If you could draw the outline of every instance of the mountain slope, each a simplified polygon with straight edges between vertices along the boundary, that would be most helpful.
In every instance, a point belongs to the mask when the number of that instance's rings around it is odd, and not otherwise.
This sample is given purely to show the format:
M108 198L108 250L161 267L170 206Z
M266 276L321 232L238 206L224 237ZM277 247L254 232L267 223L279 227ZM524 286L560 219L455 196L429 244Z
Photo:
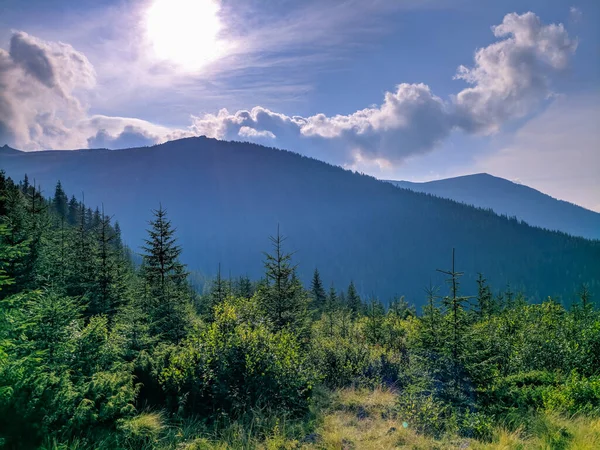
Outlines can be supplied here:
M12 178L21 179L26 172L31 180L41 184L47 196L51 195L58 178L69 193L85 193L86 204L101 205L119 220L125 239L134 249L141 244L151 209L162 203L176 227L184 251L183 258L190 268L213 276L220 262L225 273L234 276L246 274L258 279L262 274L262 251L269 250L268 235L274 234L279 223L283 233L288 236L287 248L298 252L294 255L302 280L307 281L317 265L324 280L342 289L353 279L362 296L376 295L385 300L396 294L405 294L410 302L421 303L423 296L422 287L430 283L444 283L435 269L449 267L452 247L457 249L457 268L465 273L463 284L464 290L472 294L477 271L484 273L497 288L510 283L514 290L523 288L532 296L562 295L567 300L583 281L600 287L600 243L542 230L459 203L398 188L390 184L292 153L245 143L226 142L203 138L189 138L152 147L115 151L105 150L51 151L28 153L0 152L0 165Z
M565 201L559 200L527 186L514 183L505 179L493 176L485 173L470 175L421 183L402 181L389 181L402 188L430 194L483 208L490 208L497 213L506 215L510 217L514 216L532 225L563 232L592 239L600 239L600 214Z

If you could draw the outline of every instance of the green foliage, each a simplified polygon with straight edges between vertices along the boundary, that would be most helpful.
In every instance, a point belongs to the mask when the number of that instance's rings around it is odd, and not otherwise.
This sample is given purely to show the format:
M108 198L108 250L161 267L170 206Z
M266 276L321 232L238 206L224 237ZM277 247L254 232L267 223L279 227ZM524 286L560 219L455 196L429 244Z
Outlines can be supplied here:
M243 321L236 305L227 301L215 307L215 320L209 326L194 333L178 348L164 348L157 358L160 362L157 370L161 384L171 399L171 406L177 405L180 412L191 413L224 412L238 416L254 408L282 409L292 411L301 411L307 409L310 393L315 381L315 377L294 335L285 329L274 332L263 324L251 324Z
M408 430L442 439L454 435L486 441L496 440L495 424L543 437L548 448L565 448L577 439L577 429L566 427L555 417L600 418L600 316L585 285L571 309L550 298L539 304L526 303L524 296L507 291L494 295L481 274L475 300L459 295L459 271L448 271L450 292L440 299L435 288L426 289L427 303L420 316L401 296L387 305L374 298L363 304L352 281L346 291L326 290L317 270L308 291L299 281L291 254L283 250L284 236L272 237L273 250L265 256L265 278L255 283L245 276L233 281L222 279L220 269L206 296L195 292L189 283L173 227L162 207L153 212L140 267L135 267L121 239L119 226L103 213L67 196L58 182L53 199L45 199L39 186L12 183L0 170L0 448L178 448L295 448L321 439L312 432L321 425L317 410L322 390L357 386L396 400L381 414L406 422ZM365 418L366 408L356 404L351 411L359 422Z
M543 404L546 409L571 415L576 414L581 414L600 415L600 377L598 376L588 378L582 377L574 371L562 384L546 390L542 394Z

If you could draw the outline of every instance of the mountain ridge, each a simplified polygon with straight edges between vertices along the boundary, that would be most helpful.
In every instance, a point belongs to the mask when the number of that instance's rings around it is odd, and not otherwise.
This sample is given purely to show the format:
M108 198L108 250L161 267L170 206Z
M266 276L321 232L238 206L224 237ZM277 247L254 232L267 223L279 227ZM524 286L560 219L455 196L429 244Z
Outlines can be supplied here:
M584 237L590 239L600 239L600 214L576 204L555 198L534 188L486 173L474 174L426 182L412 182L396 180L383 180L399 187L417 192L425 193L486 209L491 209L498 214L517 217L531 225L551 230L562 231L571 235Z
M301 279L307 283L317 264L326 283L343 289L352 279L363 296L376 296L384 300L403 294L414 303L422 303L422 288L431 280L440 285L444 283L434 269L448 267L452 247L457 249L457 266L465 272L464 289L474 289L477 272L483 272L495 286L502 287L509 283L516 289L527 288L532 296L563 295L566 299L582 282L599 283L596 261L600 261L600 246L587 240L538 229L484 210L396 187L391 184L292 152L246 143L219 141L207 138L189 138L154 146L123 150L65 151L0 154L0 166L16 180L26 173L42 185L47 197L59 178L68 193L84 192L86 203L93 207L101 204L119 221L125 240L135 249L140 245L151 209L162 203L178 230L184 261L193 270L212 277L220 262L224 273L261 278L263 251L269 250L268 238L280 224L290 250L295 251ZM536 270L529 270L523 264L536 260Z

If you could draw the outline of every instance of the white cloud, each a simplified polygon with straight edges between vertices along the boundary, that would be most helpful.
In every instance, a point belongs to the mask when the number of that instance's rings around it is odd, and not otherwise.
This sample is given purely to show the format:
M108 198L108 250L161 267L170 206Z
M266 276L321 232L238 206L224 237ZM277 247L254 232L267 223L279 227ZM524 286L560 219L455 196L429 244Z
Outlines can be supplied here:
M257 130L248 126L244 126L239 129L238 135L241 137L258 138L265 138L274 139L275 135L271 132L267 130Z
M571 55L577 47L577 41L569 38L568 34L562 24L543 25L535 14L529 12L522 15L514 13L506 15L502 23L492 28L495 36L505 39L478 50L475 54L475 66L471 68L460 66L456 78L465 80L474 86L461 91L456 97L455 102L460 126L467 131L490 133L496 132L506 121L526 116L552 93L549 87L549 76L552 72L565 68Z
M81 92L92 88L95 83L95 71L85 56L67 44L61 43L46 42L22 32L15 32L11 38L9 51L0 50L0 139L26 149L63 146L70 148L79 146L84 147L84 143L74 138L70 132L71 128L80 120L85 117L85 108L81 102Z
M492 29L499 41L476 51L472 68L460 66L456 77L472 85L446 101L434 95L429 87L423 84L399 84L394 92L387 92L381 105L363 109L348 115L329 116L318 114L309 117L287 116L261 107L230 113L226 110L194 118L193 128L197 133L220 139L233 139L241 134L249 138L265 136L245 134L246 128L269 131L278 144L301 152L319 150L321 157L337 163L354 165L357 161L376 160L394 164L402 161L410 156L431 151L447 137L453 129L460 129L468 133L494 134L507 122L531 114L551 94L550 77L553 73L566 67L577 46L577 41L570 38L562 24L543 25L536 15L530 12L522 15L514 13L506 15L502 23Z
M456 77L472 84L447 100L437 97L426 84L401 84L392 92L385 93L382 103L345 115L316 114L306 117L285 115L260 106L231 113L224 108L216 114L193 116L189 129L171 129L140 120L118 117L97 116L89 117L79 98L95 81L93 68L84 55L65 44L44 42L20 32L13 36L10 53L0 51L0 84L7 86L0 97L0 109L7 112L0 116L0 133L12 135L8 142L25 149L46 148L75 148L88 146L119 147L156 143L179 137L201 135L221 139L248 140L276 145L350 167L373 164L381 168L392 167L409 157L431 151L457 129L470 133L495 133L505 122L531 114L551 94L550 77L554 72L565 68L577 45L561 24L544 25L533 12L520 15L513 13L505 16L501 24L491 29L499 41L476 51L472 68L460 66ZM24 96L25 102L16 102L19 95ZM27 88L24 93L18 91L24 84Z

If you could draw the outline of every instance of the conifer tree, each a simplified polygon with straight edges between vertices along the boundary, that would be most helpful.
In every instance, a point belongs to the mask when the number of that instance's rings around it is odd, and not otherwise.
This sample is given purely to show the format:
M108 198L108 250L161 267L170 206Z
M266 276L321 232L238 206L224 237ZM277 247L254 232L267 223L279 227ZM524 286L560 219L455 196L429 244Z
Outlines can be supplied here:
M283 244L286 238L280 234L278 227L276 236L270 237L273 248L273 253L265 253L265 279L266 283L261 292L260 299L264 312L276 331L288 328L296 332L304 331L308 309L308 298L295 274L295 267L291 261L292 254L284 251Z
M67 220L70 225L74 225L78 223L80 207L79 203L76 199L74 194L69 201L68 204L67 216Z
M452 257L452 269L448 271L438 269L438 271L449 276L447 282L450 286L450 295L444 296L442 302L446 310L446 315L450 330L446 344L448 351L452 367L451 367L454 392L455 395L462 389L462 362L468 323L465 311L465 305L470 297L459 296L459 279L464 273L455 271L455 251L453 248Z
M54 211L59 215L59 219L63 219L67 217L68 209L68 198L62 187L61 181L58 181L56 185L53 200L53 205Z
M330 288L329 293L326 299L324 310L325 315L327 322L327 327L329 336L332 337L334 334L334 328L336 321L336 313L339 308L339 303L336 291L333 282Z
M326 298L326 294L319 274L318 269L315 268L311 285L312 308L318 311L322 311L325 306Z
M221 273L221 266L219 262L218 268L217 275L216 279L212 282L211 289L209 296L209 300L211 312L212 314L212 309L217 305L222 303L227 297L229 293L229 289L227 285L227 281L222 278Z
M90 309L93 314L105 314L112 317L116 312L118 308L125 300L126 282L126 265L121 254L115 248L113 242L115 238L115 233L110 223L110 217L104 214L104 209L100 217L98 226L95 231L96 235L98 251L97 252L97 260L95 272L95 282L91 294L91 300Z
M253 288L251 280L248 276L240 276L235 285L235 292L237 296L248 299L252 298L253 292Z
M479 319L488 318L493 312L493 296L489 287L486 280L480 272L477 279L478 293L476 299L476 307L475 311Z
M361 312L362 308L362 302L357 292L353 281L351 281L348 288L346 302L347 306L351 313L354 318Z
M151 329L153 333L173 342L179 341L185 334L190 318L190 306L189 291L186 284L187 276L184 266L179 260L182 249L177 243L175 235L175 230L166 215L166 211L160 204L159 209L153 211L154 218L149 222L148 237L145 241L143 257L144 262L142 274L148 288L147 303L152 322Z

